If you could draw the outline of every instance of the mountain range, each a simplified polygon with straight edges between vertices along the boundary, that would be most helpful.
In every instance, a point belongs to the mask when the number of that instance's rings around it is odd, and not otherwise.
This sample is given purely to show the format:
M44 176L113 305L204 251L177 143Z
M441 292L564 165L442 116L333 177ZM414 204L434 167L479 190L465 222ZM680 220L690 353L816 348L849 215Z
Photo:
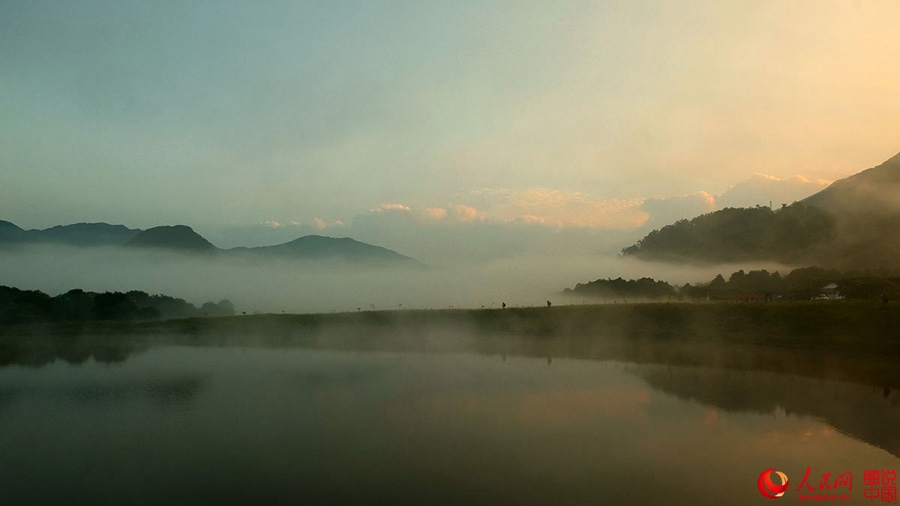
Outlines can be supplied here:
M805 199L778 209L762 206L751 208L727 208L687 220L682 220L651 232L635 244L622 250L623 255L652 260L711 263L756 260L815 265L848 269L900 269L900 153L879 165L833 183L823 190Z
M132 249L175 251L188 254L212 254L226 256L258 257L315 260L338 260L358 264L388 266L423 266L418 261L386 248L365 243L349 238L336 238L314 235L304 236L289 242L272 246L219 249L187 225L160 226L142 230L104 223L82 223L57 226L41 230L25 230L10 222L0 220L0 247L27 244L55 244L73 246L115 246Z
M53 243L83 246L121 245L142 231L128 228L123 225L112 225L105 223L82 223L56 226L42 230L25 230L10 222L0 220L0 244L7 243Z

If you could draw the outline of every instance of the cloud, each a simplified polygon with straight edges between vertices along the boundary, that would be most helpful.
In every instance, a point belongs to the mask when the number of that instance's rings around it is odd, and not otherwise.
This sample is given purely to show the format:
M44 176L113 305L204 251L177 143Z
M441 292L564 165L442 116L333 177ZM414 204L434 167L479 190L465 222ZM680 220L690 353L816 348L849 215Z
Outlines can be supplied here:
M448 213L447 209L441 208L426 208L425 213L426 217L433 219L438 220L446 218Z
M323 230L323 229L327 228L327 223L323 220L317 217L315 217L312 221L312 225L319 230Z
M319 217L315 217L308 223L316 230L324 230L328 228L345 226L344 222L340 220L327 220ZM284 223L274 220L267 220L260 224L263 226L272 229L298 229L302 227L302 225L298 220L293 220Z
M561 252L616 251L638 239L650 230L726 207L788 202L801 199L819 190L830 182L798 175L784 178L764 173L756 173L718 195L706 191L660 198L602 198L586 192L543 187L520 188L488 187L449 196L450 201L407 204L394 201L377 204L368 211L345 220L329 220L317 216L301 225L298 221L272 220L256 225L256 229L237 230L217 235L226 245L250 245L273 244L294 239L304 234L327 233L340 226L340 234L394 249L425 261L438 263L507 258L529 253L554 254Z
M599 198L584 192L565 191L548 188L533 188L520 190L499 188L478 189L471 193L473 200L477 200L486 220L505 222L518 221L531 224L543 224L561 227L592 228L610 230L618 230L634 228L641 225L647 218L646 213L639 210L644 198L608 199Z
M717 198L706 192L702 191L695 194L673 197L648 199L643 202L640 209L648 215L647 220L643 224L645 228L659 228L684 218L691 218L717 210Z
M716 198L719 207L750 207L758 205L768 206L771 202L774 207L778 207L782 204L790 204L796 201L801 200L821 190L828 185L829 181L822 179L811 180L800 173L788 178L780 178L772 175L756 172L750 178L734 185Z
M359 221L362 217L371 218L379 216L392 219L395 221L409 224L414 223L435 224L446 221L451 217L456 222L466 222L482 218L476 209L465 205L459 205L447 207L422 207L397 203L385 203L374 207L367 213L354 217L352 223Z
M634 228L648 216L639 209L644 199L601 199L581 192L568 192L544 188L525 190L493 188L453 197L456 203L439 206L420 206L395 203L380 204L348 220L329 220L317 216L303 222L282 220L278 228L261 223L251 226L207 231L215 244L225 247L280 244L307 234L333 235L334 227L340 227L340 235L392 249L432 265L450 265L462 262L494 261L531 255L596 254L600 252L614 254L641 236Z
M731 186L723 193L716 195L703 191L690 195L662 198L647 199L641 206L641 210L649 214L643 229L656 229L682 219L689 219L710 212L728 207L752 207L757 205L778 207L782 204L789 204L803 199L827 187L832 182L824 179L812 180L798 173L788 178L782 178L766 173L756 172L749 178Z
M704 191L700 191L698 194L706 203L707 205L711 207L716 205L716 198L712 195Z
M343 221L339 220L328 220L322 219L318 217L314 217L311 222L312 226L318 230L324 230L328 228L338 227L342 227L345 225Z
M753 178L756 178L761 180L776 181L776 182L781 180L778 177L764 173L756 172L753 174Z
M410 211L410 207L398 203L393 204L381 204L372 210L372 212L397 211Z
M460 204L455 206L454 209L455 217L460 221L466 222L470 222L479 219L484 219L479 214L478 210L473 207Z

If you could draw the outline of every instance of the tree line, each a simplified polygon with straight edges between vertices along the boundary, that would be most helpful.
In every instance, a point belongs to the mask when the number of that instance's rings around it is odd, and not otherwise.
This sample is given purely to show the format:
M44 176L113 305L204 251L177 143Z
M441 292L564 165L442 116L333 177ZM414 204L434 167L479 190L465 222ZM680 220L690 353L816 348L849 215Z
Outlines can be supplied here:
M630 300L649 300L672 299L684 300L763 299L768 296L773 299L806 300L816 297L823 293L823 288L833 283L837 287L832 289L848 299L878 299L884 297L891 299L900 299L900 273L886 270L875 270L844 272L817 267L797 268L784 275L776 271L756 270L734 272L727 279L720 274L710 281L693 285L673 286L666 282L644 277L638 280L610 279L599 279L586 283L579 283L573 288L567 288L563 293L595 298L606 298Z
M182 299L160 294L150 295L141 291L95 293L77 289L55 296L34 290L22 290L12 287L0 286L0 325L100 320L145 320L183 318L206 316L227 316L235 314L234 304L227 300L222 300L217 303L210 301L198 308Z
M664 281L658 281L648 277L641 278L637 280L625 280L621 277L614 279L599 279L586 283L578 283L573 289L567 288L563 293L599 297L612 297L618 299L649 299L654 300L669 297L675 297L679 294L675 287Z
M830 214L816 207L797 203L775 211L767 207L758 206L751 208L727 208L700 216L690 220L685 219L651 232L635 244L622 250L622 255L658 260L676 260L691 259L706 262L721 263L757 259L765 259L788 263L807 260L815 253L817 248L830 243L836 237L836 222Z

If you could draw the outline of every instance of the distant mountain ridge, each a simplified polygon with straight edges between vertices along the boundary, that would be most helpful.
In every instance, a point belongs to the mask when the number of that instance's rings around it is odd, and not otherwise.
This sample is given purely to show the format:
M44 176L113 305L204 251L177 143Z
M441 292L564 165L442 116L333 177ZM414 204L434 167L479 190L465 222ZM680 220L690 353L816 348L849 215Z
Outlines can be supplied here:
M57 226L42 230L25 230L10 222L0 220L0 245L47 244L58 244L76 246L116 246L194 254L199 253L268 258L274 257L309 260L337 260L359 264L383 266L395 265L422 266L418 261L389 249L348 238L335 238L316 235L304 236L289 242L272 246L219 249L187 225L159 226L144 230L127 228L123 225L112 225L105 223L83 223Z
M317 235L307 235L286 243L270 246L247 248L234 248L223 251L234 254L247 254L310 259L339 259L348 261L381 264L404 263L411 265L420 263L414 259L382 247L360 242L348 237L336 238Z
M825 189L805 199L777 210L759 206L752 208L728 208L687 220L683 220L651 232L635 244L622 250L624 255L653 260L700 262L710 263L754 260L812 264L840 268L900 268L900 153L881 164L835 182Z
M184 225L177 225L173 226L159 226L142 231L123 244L128 247L141 248L158 248L188 252L204 252L211 253L217 250L215 246L191 228Z
M8 221L0 221L0 243L53 243L83 246L118 245L123 244L142 231L138 229L131 229L122 225L113 225L106 223L79 223L67 225L60 225L41 230L36 229L25 230Z
M11 222L0 220L0 243L5 242L13 242L21 240L26 231Z

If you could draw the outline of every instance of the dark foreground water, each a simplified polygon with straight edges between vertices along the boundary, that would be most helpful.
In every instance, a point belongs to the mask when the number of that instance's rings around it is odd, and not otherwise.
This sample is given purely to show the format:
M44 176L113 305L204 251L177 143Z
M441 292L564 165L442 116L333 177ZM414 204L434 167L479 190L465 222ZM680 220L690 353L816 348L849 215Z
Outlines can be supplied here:
M789 476L791 490L799 485L809 467L808 483L818 489L825 473L830 486L840 474L852 472L852 491L845 486L808 492L840 494L833 502L868 504L864 470L900 471L900 393L890 388L797 377L786 374L694 367L453 353L342 352L295 349L171 347L155 347L111 365L90 359L77 366L59 361L37 368L16 365L0 368L0 504L416 504L772 504L757 489L760 472L773 467ZM789 490L779 502L799 502L801 491Z

